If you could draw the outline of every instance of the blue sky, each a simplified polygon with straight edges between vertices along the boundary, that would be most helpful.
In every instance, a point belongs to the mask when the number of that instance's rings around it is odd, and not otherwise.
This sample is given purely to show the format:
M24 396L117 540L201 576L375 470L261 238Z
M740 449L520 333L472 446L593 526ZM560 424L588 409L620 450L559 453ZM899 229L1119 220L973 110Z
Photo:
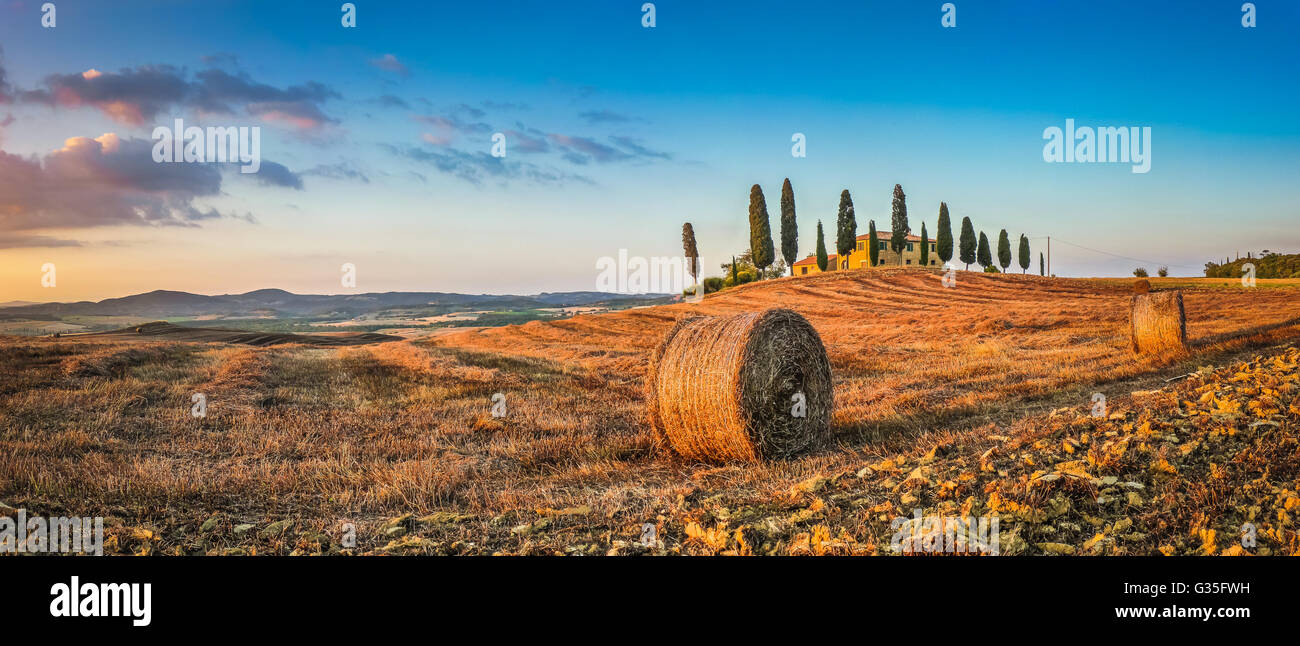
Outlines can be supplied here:
M338 2L57 2L57 27L42 29L40 2L0 0L4 79L0 139L10 185L0 184L0 301L97 299L160 288L222 294L266 287L338 294L341 263L357 265L357 291L418 290L508 293L593 289L601 256L679 254L681 222L693 222L707 272L749 245L745 216L750 185L762 184L774 219L783 177L795 186L801 255L812 252L817 219L832 229L840 190L852 191L862 233L870 217L887 229L892 186L903 184L914 231L926 220L932 233L940 200L993 237L999 229L1053 239L1053 266L1058 275L1128 275L1136 265L1169 264L1176 275L1196 275L1204 261L1262 248L1300 252L1300 214L1290 190L1300 172L1300 126L1295 122L1298 4L1257 1L1257 28L1241 27L1241 2L956 2L957 27L941 27L941 2L776 3L656 2L656 27L641 27L641 1L421 3L357 1L357 28L342 28ZM277 176L185 168L161 182L151 166L131 164L154 127L179 116L189 125L262 126L262 156L284 171ZM1042 131L1069 119L1081 125L1152 127L1152 170L1134 175L1127 164L1045 164ZM59 266L58 288L41 288L39 268L47 261ZM507 133L506 158L488 157L493 132ZM789 155L794 132L807 136L807 158ZM1142 262L1068 246L1068 241Z

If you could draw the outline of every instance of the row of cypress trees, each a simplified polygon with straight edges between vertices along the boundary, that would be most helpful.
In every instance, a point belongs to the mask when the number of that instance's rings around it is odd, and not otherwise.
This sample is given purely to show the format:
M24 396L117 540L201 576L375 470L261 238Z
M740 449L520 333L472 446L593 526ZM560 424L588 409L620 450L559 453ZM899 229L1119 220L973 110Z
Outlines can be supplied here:
M994 260L987 236L981 231L976 242L974 231L969 218L965 217L962 223L959 260L965 264L967 269L972 262L977 262L985 271L994 266ZM999 233L996 264L1001 266L1004 274L1012 262L1012 252L1008 232L1003 228ZM1022 233L1019 239L1016 262L1022 268L1022 273L1026 273L1031 263L1031 252L1028 238ZM1044 273L1040 257L1040 274Z
M749 213L751 259L761 278L763 271L774 263L776 258L766 201L761 186L755 183L750 190ZM793 265L798 259L798 235L793 190L789 178L785 178L782 187L780 206L781 254L793 275ZM963 217L957 244L957 258L969 269L970 264L977 263L986 270L995 265L987 235L981 231L977 237L970 217ZM856 246L857 226L852 197L846 188L841 194L837 217L835 246L843 268L847 268L848 258ZM891 205L891 236L888 248L901 255L911 231L907 215L906 196L900 184L895 184ZM936 250L941 262L948 263L954 256L954 241L950 216L946 202L940 202ZM1005 272L1012 262L1012 252L1008 232L1003 228L998 236L997 263ZM818 219L815 256L819 269L826 272L829 262L822 222ZM1031 263L1029 239L1021 233L1016 256L1022 273L1026 273ZM683 245L688 258L698 258L692 227L688 222L683 228ZM874 219L868 222L870 239L869 260L874 267L880 258ZM924 221L921 228L921 266L929 265L929 235ZM1042 256L1040 252L1040 274L1044 273ZM691 272L694 276L699 269L693 266Z

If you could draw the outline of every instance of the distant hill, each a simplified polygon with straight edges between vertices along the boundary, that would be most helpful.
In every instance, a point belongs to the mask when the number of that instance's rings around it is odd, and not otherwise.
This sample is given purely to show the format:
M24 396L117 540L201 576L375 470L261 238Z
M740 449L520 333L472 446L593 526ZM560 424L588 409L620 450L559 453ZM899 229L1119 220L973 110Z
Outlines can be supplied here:
M257 346L263 347L291 343L318 346L351 346L402 340L401 337L381 334L348 334L318 335L259 333L220 328L184 327L164 322L154 322L108 332L88 334L79 337L89 339L136 340L159 340L197 342L216 342Z
M307 318L339 317L347 318L390 309L414 309L440 311L471 309L519 309L624 304L631 302L662 303L671 300L671 296L648 294L617 294L585 291L528 295L474 295L438 292L391 292L348 295L312 295L296 294L280 289L261 289L242 294L224 295L201 295L184 292L163 290L93 302L20 304L0 307L0 318L53 319L68 316L130 316L156 318L210 316L235 317Z
M1254 258L1242 258L1221 264L1211 262L1205 264L1205 276L1221 278L1240 278L1243 274L1243 268L1247 263L1255 265L1255 278L1300 278L1300 254L1284 254L1273 253Z

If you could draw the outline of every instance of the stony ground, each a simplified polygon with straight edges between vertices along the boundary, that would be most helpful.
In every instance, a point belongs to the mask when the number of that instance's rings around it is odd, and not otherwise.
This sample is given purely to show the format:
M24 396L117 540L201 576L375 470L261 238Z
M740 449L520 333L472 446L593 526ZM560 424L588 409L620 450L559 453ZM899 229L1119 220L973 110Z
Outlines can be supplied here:
M684 494L650 521L656 524L654 548L646 547L641 525L595 522L600 531L591 531L590 509L546 510L497 522L516 523L511 532L528 537L522 553L655 554L895 554L897 517L926 516L998 516L1000 554L1298 555L1300 545L1300 350L1288 345L1246 362L1197 373L1166 389L1135 392L1124 406L1099 417L1092 407L1057 410L972 439L931 444L856 468L819 474L791 488L783 499L758 502L710 494L707 487ZM450 545L419 536L421 530L447 519L393 519L415 531L383 549L492 552L491 546ZM921 541L911 551L928 551Z

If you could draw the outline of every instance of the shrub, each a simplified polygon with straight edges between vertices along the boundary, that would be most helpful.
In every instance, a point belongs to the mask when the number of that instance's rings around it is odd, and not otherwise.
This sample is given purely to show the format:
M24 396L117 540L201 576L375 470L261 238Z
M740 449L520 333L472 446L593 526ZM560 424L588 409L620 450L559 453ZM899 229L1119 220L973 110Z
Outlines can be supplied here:
M724 280L723 289L745 284L753 281L757 279L757 274L752 269L740 269L731 276L729 276Z
M1161 266L1157 272L1160 277L1167 277L1170 269L1166 266Z
M1138 267L1133 272L1134 276L1141 278L1145 278L1149 275L1147 270L1143 267Z

